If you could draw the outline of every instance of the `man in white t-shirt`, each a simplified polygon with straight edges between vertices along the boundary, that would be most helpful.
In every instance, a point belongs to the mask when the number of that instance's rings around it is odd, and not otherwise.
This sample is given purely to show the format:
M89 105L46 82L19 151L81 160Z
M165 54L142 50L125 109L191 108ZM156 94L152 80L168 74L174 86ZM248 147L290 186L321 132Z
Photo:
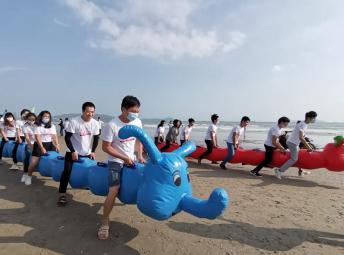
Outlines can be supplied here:
M103 208L102 224L98 231L98 239L105 240L109 238L109 216L111 212L120 187L122 170L124 165L129 166L135 165L136 156L135 155L135 148L137 148L137 160L143 164L145 161L142 155L142 145L134 136L126 139L121 139L117 136L119 131L123 126L130 125L135 125L142 128L142 123L139 118L140 106L139 100L133 96L127 96L122 100L121 109L122 113L109 122L104 128L102 134L102 150L109 155L108 159L109 169L109 192L104 203Z
M303 143L306 148L310 151L313 151L312 147L309 145L305 138L305 133L309 124L311 123L315 123L317 117L317 113L313 111L311 111L306 113L305 117L305 121L304 121L297 123L287 141L287 145L290 151L291 156L289 160L282 165L280 169L275 169L276 178L281 179L282 173L286 172L289 168L293 166L298 160L299 147L300 143Z
M72 170L73 166L73 162L83 157L86 157L95 160L95 152L98 145L99 139L99 125L97 121L93 117L95 113L95 105L91 102L85 102L82 106L82 115L78 117L71 119L67 127L66 131L65 140L67 147L67 151L65 155L65 161L64 170L62 173L60 181L59 190L60 196L58 200L58 205L66 205L67 201L66 194L67 188Z
M195 121L193 118L189 118L188 123L188 125L184 127L182 127L180 134L180 145L182 146L185 142L190 141L191 133L192 130L194 125Z
M239 148L240 140L240 139L244 134L246 128L249 124L250 122L250 118L246 116L243 116L240 123L238 126L233 127L229 135L227 140L227 144L228 152L226 157L219 166L224 170L228 168L226 168L226 163L231 161L235 154L235 151Z
M269 129L268 133L267 138L264 144L265 150L265 158L256 168L249 172L253 176L259 177L263 176L259 173L262 168L267 166L272 162L273 158L273 154L274 150L278 149L282 152L285 153L285 151L284 147L280 144L279 139L281 135L282 129L287 127L290 122L289 118L285 117L281 117L278 121L278 123Z
M99 130L100 135L101 133L101 131L104 125L104 123L101 119L101 117L98 117L97 122L98 120Z
M202 159L211 154L214 148L218 147L217 130L218 129L217 125L219 122L219 117L216 113L211 116L211 120L212 122L208 128L207 131L205 139L205 144L206 142L207 149L198 159L198 164L201 164Z

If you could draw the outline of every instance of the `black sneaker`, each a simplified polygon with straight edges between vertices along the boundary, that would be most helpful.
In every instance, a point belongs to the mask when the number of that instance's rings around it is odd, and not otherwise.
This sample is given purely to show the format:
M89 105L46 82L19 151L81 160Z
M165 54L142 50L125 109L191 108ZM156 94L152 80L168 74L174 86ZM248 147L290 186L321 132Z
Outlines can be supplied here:
M259 173L253 170L251 172L250 170L250 175L257 177L261 177L263 176Z
M220 165L221 169L226 170L227 170L227 169L225 165L221 163Z

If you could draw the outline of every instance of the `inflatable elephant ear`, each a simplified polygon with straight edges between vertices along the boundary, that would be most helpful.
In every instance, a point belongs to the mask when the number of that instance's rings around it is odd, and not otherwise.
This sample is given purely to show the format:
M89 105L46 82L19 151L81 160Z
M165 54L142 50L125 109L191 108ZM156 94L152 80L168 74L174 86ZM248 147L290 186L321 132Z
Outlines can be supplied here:
M126 125L119 130L118 136L122 139L126 139L130 137L135 137L140 140L151 159L154 164L155 164L162 160L162 156L160 152L146 132L144 131L140 128L134 125Z

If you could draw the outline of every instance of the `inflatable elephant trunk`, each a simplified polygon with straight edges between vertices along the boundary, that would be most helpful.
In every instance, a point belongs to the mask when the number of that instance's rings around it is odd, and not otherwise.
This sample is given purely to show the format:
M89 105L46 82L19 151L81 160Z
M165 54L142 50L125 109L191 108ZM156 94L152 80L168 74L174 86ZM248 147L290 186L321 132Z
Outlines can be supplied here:
M211 194L208 200L203 200L186 195L181 201L181 209L186 212L200 218L212 219L216 218L222 214L226 208L229 202L228 194L225 190L221 188L216 188Z

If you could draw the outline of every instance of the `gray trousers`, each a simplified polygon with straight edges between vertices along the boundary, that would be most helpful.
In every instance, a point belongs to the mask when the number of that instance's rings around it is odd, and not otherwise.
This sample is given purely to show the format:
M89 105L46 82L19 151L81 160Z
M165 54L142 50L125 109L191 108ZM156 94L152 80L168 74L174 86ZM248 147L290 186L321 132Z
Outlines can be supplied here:
M291 167L298 161L299 147L300 146L293 144L295 143L287 142L287 144L291 154L291 156L289 160L283 164L279 170L280 172L284 172L288 170Z

